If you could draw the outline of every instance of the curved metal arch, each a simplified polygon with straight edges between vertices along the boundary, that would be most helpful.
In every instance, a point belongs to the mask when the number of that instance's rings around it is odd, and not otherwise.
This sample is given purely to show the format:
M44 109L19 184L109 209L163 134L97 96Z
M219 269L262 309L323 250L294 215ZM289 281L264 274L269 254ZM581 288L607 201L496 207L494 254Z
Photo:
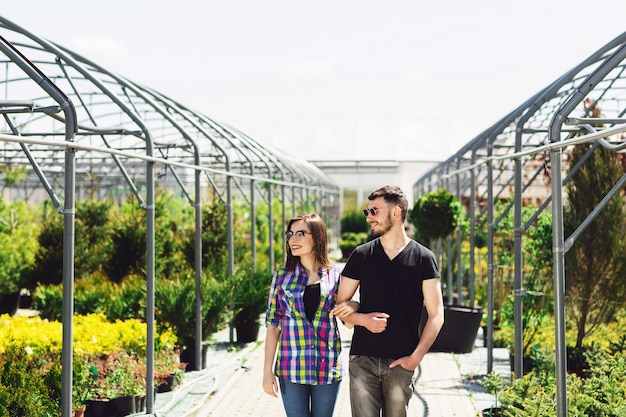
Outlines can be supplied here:
M447 160L439 164L418 179L414 186L415 197L439 187L456 189L458 198L475 198L485 204L477 216L487 216L489 228L489 284L491 289L493 277L493 229L499 220L493 218L494 201L512 196L514 200L506 209L513 208L515 221L515 304L516 350L521 348L522 313L521 298L525 293L523 286L521 246L522 236L532 225L532 220L522 225L521 210L529 201L538 206L534 218L551 203L553 216L555 305L557 370L557 409L559 417L567 416L565 367L566 359L563 299L564 289L563 256L577 236L576 232L565 242L563 236L562 200L564 184L579 166L570 167L570 175L562 180L561 171L570 146L587 141L595 141L597 146L602 146L615 152L623 151L626 125L626 34L626 32L614 39L475 138ZM605 200L616 194L626 181L626 175L611 188L597 208L578 228L583 228L598 211ZM521 376L521 355L516 356L515 375ZM602 114L593 113L597 105L602 109ZM476 180L469 184L465 178L469 175ZM493 295L489 289L490 310ZM474 242L470 241L470 251L474 251Z
M232 201L231 184L250 182L252 206L256 180L306 190L310 188L319 189L318 199L337 194L338 186L322 176L323 187L301 173L310 171L310 164L293 160L288 163L247 136L243 139L217 123L208 124L206 116L188 110L171 99L114 74L68 49L39 38L0 16L0 36L5 33L14 47L30 60L32 67L46 76L74 105L76 115L62 117L57 114L66 104L59 105L40 89L35 75L16 71L14 59L0 57L0 94L4 93L5 100L0 103L0 110L11 138L3 136L4 147L0 151L0 159L11 164L31 163L39 175L29 178L29 187L34 188L41 182L52 197L55 186L66 191L66 204L73 205L75 188L82 192L93 192L94 177L99 185L94 192L129 187L147 213L147 257L148 305L147 318L154 317L154 165L162 165L173 173L177 184L184 189L186 184L195 184L195 198L187 197L196 207L196 224L200 225L200 171L204 170L208 182L215 189L225 185L226 201ZM61 148L49 140L15 141L15 137L65 137L69 126L76 128L72 139L85 145L77 147ZM71 411L71 381L63 384L63 417ZM153 355L154 345L153 326L149 323L147 352ZM71 167L73 176L62 185L56 178ZM66 235L73 243L73 209L70 222L66 221ZM200 270L198 262L201 240L196 232L196 270ZM148 413L152 413L152 384L148 384ZM291 177L291 181L275 180L276 171ZM69 368L71 377L71 356L67 365L64 353L64 382ZM73 262L64 262L64 281L66 268L73 274ZM71 328L71 317L64 321L64 331ZM149 357L147 379L153 375ZM68 298L73 297L73 287L68 285ZM183 175L192 170L193 180ZM232 263L232 244L228 253ZM145 186L145 201L141 192ZM232 211L228 220L232 226ZM198 306L201 301L196 291ZM282 192L283 205L286 194Z

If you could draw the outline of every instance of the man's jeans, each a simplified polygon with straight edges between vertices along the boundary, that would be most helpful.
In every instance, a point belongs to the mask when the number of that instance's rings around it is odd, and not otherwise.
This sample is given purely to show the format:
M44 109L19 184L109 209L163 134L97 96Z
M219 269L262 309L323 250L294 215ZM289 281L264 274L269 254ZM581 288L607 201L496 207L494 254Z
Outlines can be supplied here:
M356 355L350 355L349 369L350 383L350 398L353 417L378 417L382 409L382 417L406 417L410 398L412 397L414 385L414 372L405 369L398 365L393 368L388 368L393 359L388 359Z
M317 385L298 384L288 381L283 378L278 378L283 402L287 417L332 417L340 385L340 381L331 384Z

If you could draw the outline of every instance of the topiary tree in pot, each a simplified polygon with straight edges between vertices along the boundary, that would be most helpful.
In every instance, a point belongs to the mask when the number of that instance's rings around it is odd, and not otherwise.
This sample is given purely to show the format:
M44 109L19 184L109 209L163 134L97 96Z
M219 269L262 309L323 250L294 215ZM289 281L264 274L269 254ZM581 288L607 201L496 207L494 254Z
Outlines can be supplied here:
M482 417L496 417L501 415L501 409L498 404L498 395L505 386L505 380L496 372L493 371L484 376L484 378L478 383L486 390L484 391L494 396L495 400L494 406L482 410Z
M174 279L161 279L157 280L155 291L155 304L157 324L163 329L168 329L173 331L177 337L179 346L181 350L181 361L188 363L187 370L201 369L202 364L196 363L192 353L196 340L196 309L195 280L192 274L188 273ZM204 270L202 277L201 293L202 303L202 333L205 340L208 336L216 331L219 323L222 322L227 312L231 289L230 281Z
M272 278L272 273L268 267L255 268L250 265L246 265L238 269L232 278L232 286L234 305L234 311L233 324L237 331L237 340L241 343L251 342L257 339L260 322L259 318L267 309L269 290Z
M460 202L451 194L444 188L422 195L415 203L413 208L409 214L409 221L416 229L418 234L426 240L426 245L429 246L436 240L448 237L456 228L461 218L462 212L462 208Z
M418 235L425 240L427 246L435 244L452 234L461 220L462 210L460 202L444 188L422 195L415 203L413 209L409 214L409 222L415 226ZM452 305L444 305L444 325L431 348L434 351L448 351L462 353L467 353L472 351L482 316L482 309ZM424 308L421 323L425 322L426 312Z

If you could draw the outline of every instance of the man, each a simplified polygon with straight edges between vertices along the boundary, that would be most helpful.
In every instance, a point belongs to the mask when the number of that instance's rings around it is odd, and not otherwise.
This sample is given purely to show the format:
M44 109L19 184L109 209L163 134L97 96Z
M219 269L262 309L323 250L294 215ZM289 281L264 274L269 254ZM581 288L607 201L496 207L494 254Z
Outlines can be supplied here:
M413 378L415 370L437 337L444 321L443 302L440 284L440 276L433 253L425 247L407 236L404 225L408 210L408 201L403 191L397 186L385 186L368 195L368 208L364 211L374 239L356 248L350 256L343 270L334 314L350 326L354 325L349 366L351 407L353 417L368 417L379 416L381 409L384 417L403 417L407 415L408 405L413 392ZM343 303L351 299L359 288L360 304L358 313ZM420 337L419 326L424 303L428 314L428 319Z

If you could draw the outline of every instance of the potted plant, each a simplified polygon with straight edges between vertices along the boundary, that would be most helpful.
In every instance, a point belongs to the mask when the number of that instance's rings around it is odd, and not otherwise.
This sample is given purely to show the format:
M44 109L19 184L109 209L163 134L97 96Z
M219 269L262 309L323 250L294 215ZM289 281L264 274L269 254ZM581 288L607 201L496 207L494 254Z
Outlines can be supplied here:
M180 352L180 360L187 364L186 370L198 370L204 367L204 359L201 364L196 364L194 350L196 338L196 315L195 278L190 274L185 274L179 278L158 280L156 288L156 311L158 325L163 328L172 330L176 336ZM218 276L214 276L205 271L202 277L201 295L202 299L202 330L203 338L206 338L217 329L217 325L223 318L227 311L230 289L228 281ZM203 351L209 347L203 344Z
M32 209L25 201L19 201L9 204L0 201L0 314L7 313L11 315L15 314L19 306L21 288L27 287L33 288L32 283L28 283L28 272L35 263L35 256L38 246L37 236L39 227L34 219L34 215L37 211Z
M451 194L443 188L436 191L424 194L415 203L413 209L409 215L409 221L416 227L417 235L425 240L427 245L436 244L436 242L449 236L456 228L461 218L462 208L460 202ZM430 350L461 353L467 353L472 352L483 313L482 309L472 306L465 306L446 304L444 308L444 324ZM427 317L426 310L423 309L421 327L422 329Z
M504 379L496 372L492 371L483 378L479 383L485 390L488 394L494 395L495 399L495 405L489 408L482 410L482 417L496 417L501 416L501 409L498 405L498 395L505 385Z
M73 362L73 373L72 396L72 407L73 417L79 417L83 416L86 410L86 402L89 396L98 374L97 368L88 365L88 358L86 357L75 355Z
M260 324L260 315L266 311L270 285L272 279L272 275L268 268L255 269L250 265L239 268L232 278L232 286L234 306L233 326L234 324L237 334L237 341L241 343L247 343L257 340Z
M183 379L185 364L181 363L179 353L172 349L161 349L155 353L155 363L154 367L155 387L157 392L168 392L174 389Z

